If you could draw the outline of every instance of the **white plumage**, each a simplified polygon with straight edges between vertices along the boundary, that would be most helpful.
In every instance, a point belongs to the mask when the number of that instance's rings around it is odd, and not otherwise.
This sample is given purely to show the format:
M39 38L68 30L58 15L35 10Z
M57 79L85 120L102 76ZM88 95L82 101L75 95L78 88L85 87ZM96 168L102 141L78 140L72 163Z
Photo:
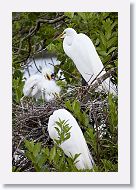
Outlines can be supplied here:
M79 71L85 80L88 84L91 84L92 80L98 75L103 68L104 67L96 50L90 38L86 35L81 33L77 34L77 33L74 29L70 28L66 28L68 29L65 29L61 37L62 38L64 38L63 43L63 48L68 57L70 57L73 61ZM102 84L102 88L107 92L110 90L115 96L116 94L116 89L112 82L111 83L110 78L107 78ZM99 76L99 77L103 75L107 71L103 70ZM110 88L109 86L110 83Z
M84 137L82 132L76 120L72 115L71 113L64 109L60 109L55 111L54 111L53 115L50 116L48 124L48 130L50 138L53 139L53 140L58 138L58 134L55 128L56 127L58 127L56 123L56 121L59 121L59 119L67 121L67 122L71 128L70 131L70 138L62 143L60 146L66 155L69 157L72 155L74 158L75 154L80 154L76 161L79 161L75 164L78 170L79 169L92 169L94 162L92 157L90 153Z
M41 80L41 76L37 74L31 76L26 80L23 90L24 96L26 96L33 97L37 99L41 96L41 92L39 86L39 81Z
M61 90L59 86L58 86L54 80L48 80L42 79L40 82L40 89L41 89L43 94L43 98L48 102L52 100L57 96L59 96L60 90Z
M60 88L52 78L52 74L53 74L50 68L45 67L42 71L42 75L40 75L36 74L29 77L25 83L23 90L24 96L34 97L36 99L42 98L46 100L47 102L53 100L55 97L55 95L59 95L61 89Z

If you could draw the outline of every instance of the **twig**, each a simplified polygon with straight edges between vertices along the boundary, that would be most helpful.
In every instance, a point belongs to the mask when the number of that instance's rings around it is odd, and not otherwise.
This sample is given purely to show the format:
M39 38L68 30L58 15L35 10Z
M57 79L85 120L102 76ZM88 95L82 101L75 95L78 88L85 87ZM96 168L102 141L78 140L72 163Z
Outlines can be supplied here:
M103 70L104 72L104 70L111 61L112 61L113 57L115 57L115 54L113 53L110 59L104 66L100 72L96 75L96 77L92 80L90 85L93 84L93 83L98 77L102 72ZM91 80L92 76L91 77L88 82Z
M90 88L90 90L94 90L95 89L101 84L102 84L102 82L108 78L111 74L115 73L115 69L117 68L113 68L111 69L105 73L105 74L100 77L96 79L95 78L96 82L94 84L89 86L88 88Z
M33 58L32 58L35 66L38 71L38 72L42 73L41 72L37 66L35 60L34 56Z
M93 102L92 104L93 113L92 111L93 115L93 118L95 123L96 129L96 143L97 157L97 161L99 165L99 135L98 124L96 110L94 108Z

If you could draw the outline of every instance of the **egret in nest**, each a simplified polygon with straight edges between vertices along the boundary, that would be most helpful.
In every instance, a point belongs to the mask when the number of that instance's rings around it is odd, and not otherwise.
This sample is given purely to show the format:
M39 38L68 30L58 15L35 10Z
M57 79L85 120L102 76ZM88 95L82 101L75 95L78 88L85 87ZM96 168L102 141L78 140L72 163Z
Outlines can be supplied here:
M59 97L59 94L61 90L59 86L56 83L54 79L54 75L51 70L50 68L45 67L42 71L42 75L40 75L36 74L31 76L26 80L23 90L24 96L33 97L37 100L37 99L41 98L48 102L53 100L55 97Z
M63 47L64 51L68 57L72 59L78 70L81 74L82 76L88 84L88 85L92 84L93 80L98 76L99 77L105 74L106 72L104 68L104 66L97 52L93 43L90 38L86 35L82 33L79 33L79 34L72 28L68 28L64 30L64 31L59 37L64 39L63 42ZM101 86L99 86L99 88L105 90L103 91L114 93L112 94L117 95L117 91L115 86L110 80L110 78L108 78L104 81L103 81Z
M56 129L58 127L57 122L59 122L59 120L65 120L69 126L70 127L69 134L70 132L70 137L59 145L60 147L68 157L73 157L77 154L79 154L79 157L77 157L75 165L77 169L92 169L94 164L94 162L91 154L89 150L86 142L82 132L76 120L72 115L72 114L65 109L57 109L59 110L55 110L51 116L50 116L48 124L48 130L50 138L54 140L54 141L58 139L59 137L59 135Z

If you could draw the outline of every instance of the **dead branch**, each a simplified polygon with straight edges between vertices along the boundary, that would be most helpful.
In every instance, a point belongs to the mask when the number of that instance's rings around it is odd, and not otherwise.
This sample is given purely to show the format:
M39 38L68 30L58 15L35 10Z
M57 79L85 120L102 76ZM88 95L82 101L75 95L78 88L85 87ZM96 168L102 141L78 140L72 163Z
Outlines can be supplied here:
M113 68L111 69L105 73L105 74L100 77L95 79L97 81L95 83L89 86L89 87L91 91L95 90L98 86L102 84L102 82L106 80L108 78L113 74L115 73L116 68Z

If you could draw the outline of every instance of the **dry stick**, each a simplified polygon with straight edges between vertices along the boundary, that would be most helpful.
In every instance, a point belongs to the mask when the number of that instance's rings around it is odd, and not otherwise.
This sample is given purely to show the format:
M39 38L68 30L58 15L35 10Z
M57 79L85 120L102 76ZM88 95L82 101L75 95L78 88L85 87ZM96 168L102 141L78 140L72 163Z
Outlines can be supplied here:
M53 64L54 67L55 65L55 64L52 57L51 56L51 60Z
M95 89L101 84L102 84L102 82L108 78L111 74L115 73L115 69L117 68L113 68L111 69L105 73L105 74L100 77L96 79L95 78L96 82L94 84L89 86L90 90L94 90Z
M85 90L89 90L89 89L91 85L98 77L107 66L112 60L113 58L117 53L115 54L113 53L109 61L105 64L103 68L96 76L92 81L90 85L87 86L89 87ZM91 80L92 76L91 76L88 82ZM110 75L109 76L110 78ZM108 78L108 77L107 76L107 78ZM105 78L105 80L106 80L106 79ZM101 83L100 82L100 84L101 84Z
M48 46L41 50L40 50L34 53L33 53L32 59L34 57L34 55L36 55L48 49L47 48L52 42L54 42L58 37L57 38L55 37L55 38L53 38L53 40L48 44ZM23 60L17 63L22 63L22 62L26 62L27 59L30 57L26 58ZM22 49L18 48L18 51L17 54L20 54L18 52L20 52L20 50L22 50ZM29 39L30 39L30 36L29 36ZM30 31L31 31L31 28ZM24 41L25 39L23 40ZM65 17L65 16L64 16ZM21 42L21 41L20 41ZM21 46L22 46L22 45ZM23 50L24 51L24 50Z
M17 151L18 151L19 147L24 140L26 140L26 138L30 136L35 130L37 128L35 128L31 130L29 134L22 138L20 140L15 151L14 152L14 156Z
M99 165L99 134L98 125L96 113L94 107L93 103L92 102L93 116L95 122L96 128L96 143L97 157L97 161Z
M40 72L41 74L41 72L37 66L35 60L33 56L32 58L35 66L39 73Z
M92 86L91 84L88 89L88 85L86 89L85 88L86 86L77 87L73 87L75 88L70 91L72 91L82 88L84 89L84 92L80 95L84 95L86 91L88 91L89 88L90 88L91 91L96 90L94 89L98 88L99 85L105 80L113 73L114 73L116 68L112 68L112 69L108 71L103 75L99 78L95 79L96 81ZM65 93L64 95L68 94L69 93Z
M96 87L97 89L99 85L102 84L103 81L107 79L110 75L114 73L116 68L113 68L111 69L105 73L105 74L100 77L96 79L95 78L96 82L94 84L87 86L87 87L82 94L84 95L90 88L90 91L92 91L96 89ZM90 97L91 96L87 97L84 96L85 101L87 101Z
M31 47L31 41L29 37L28 40L28 48L29 48L28 52L28 56L26 58L26 63L29 57L30 57L31 51L32 50ZM29 76L30 78L30 74L28 65L27 63L27 68Z
M98 77L107 66L112 60L115 55L113 54L115 53L113 53L110 59L104 66L102 69L96 76L91 83L92 84ZM90 80L89 78L89 80L88 83ZM92 76L91 77L92 79Z

